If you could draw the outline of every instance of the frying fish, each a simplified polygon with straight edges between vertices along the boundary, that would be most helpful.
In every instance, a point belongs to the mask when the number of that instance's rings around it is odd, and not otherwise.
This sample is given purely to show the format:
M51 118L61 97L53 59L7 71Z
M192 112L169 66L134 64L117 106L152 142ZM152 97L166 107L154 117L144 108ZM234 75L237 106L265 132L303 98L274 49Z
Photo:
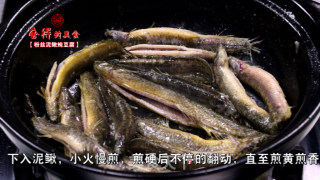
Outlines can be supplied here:
M92 154L103 153L109 154L111 151L105 147L101 146L98 142L91 138L86 135L78 129L74 128L71 126L66 125L62 124L55 124L49 121L44 117L33 117L32 120L34 126L37 131L38 131L46 137L51 138L63 144L73 153L81 154L90 153Z
M106 106L108 110L108 116L111 120L108 122L112 123L112 130L113 132L112 137L114 137L114 152L120 154L124 154L126 145L130 141L133 136L135 132L135 121L132 112L131 108L124 98L122 98L110 85L106 84L102 78L99 78L98 84L102 97L103 101Z
M285 121L290 118L291 114L291 109L286 100L283 92L278 82L273 75L260 68L253 66L251 66L244 62L234 57L229 58L229 63L237 76L242 81L247 84L260 94L266 104L271 115L271 117L275 124L278 124Z
M216 152L220 150L222 151L230 148L234 151L228 152L238 158L238 154L245 149L253 150L257 145L266 139L267 135L256 137L257 138L248 137L240 139L238 138L229 138L218 140L206 140L198 136L180 130L174 129L153 123L151 119L138 119L137 122L138 127L138 131L141 135L147 139L158 141L169 144L173 147L180 147L187 151L210 152L214 151Z
M122 65L143 70L152 70L159 71L163 73L169 73L167 74L178 76L183 78L189 80L196 77L199 80L205 84L212 84L213 80L213 73L211 68L207 61L203 59L199 58L172 58L168 59L160 58L162 59L151 58L146 59L129 59L111 60L110 63L114 63L118 65ZM198 83L199 81L194 81Z
M53 121L57 121L59 113L58 108L58 101L60 93L62 87L67 86L70 81L74 77L79 74L87 67L93 64L94 61L98 60L102 60L113 57L116 57L120 55L124 52L121 45L117 42L110 40L104 40L97 43L91 45L81 50L74 53L69 56L63 61L58 65L57 62L54 63L48 77L46 87L44 91L44 94L46 102L46 107L49 118Z
M251 50L258 51L258 49L252 46L260 42L254 42L246 38L241 38L229 36L207 35L203 35L198 33L183 29L170 28L166 27L158 27L160 28L155 28L141 29L129 32L125 32L114 30L107 30L105 34L107 36L111 36L112 38L121 42L125 42L130 45L143 44L150 44L180 45L190 47L216 51L220 45L226 48L228 53L239 53L250 54Z
M205 59L214 59L216 55L217 54L211 51L207 51L202 49L188 48L184 46L168 45L147 44L139 44L134 46L126 47L125 49L135 56L144 57L149 57L147 56L156 57L173 57L178 58L176 57L184 58L188 58L197 57Z
M66 125L71 126L82 131L83 131L83 125L81 117L81 111L79 107L69 92L67 88L63 87L60 94L59 101L60 123Z
M209 133L219 132L225 135L232 135L240 137L244 137L253 136L260 134L258 132L240 125L216 113L210 109L196 102L191 100L180 93L155 83L143 78L133 71L122 68L115 65L111 65L108 63L96 63L94 66L95 71L101 76L106 79L132 92L156 101L162 104L170 107L183 113L188 119L199 127L205 130ZM214 132L210 130L212 128Z
M218 86L221 91L228 95L230 99L233 103L238 111L245 117L249 120L254 127L267 133L274 133L274 128L272 122L268 113L263 109L256 104L254 100L249 97L246 92L242 85L237 78L229 68L228 63L228 59L227 54L224 48L220 46L218 53L216 60L215 59L213 70L215 74L215 78Z
M55 124L49 121L44 117L38 117L34 116L32 120L33 125L37 131L39 131L42 135L46 137L51 138L65 145L71 153L76 153L79 155L83 155L87 153L95 156L101 153L108 156L112 151L106 147L102 146L95 140L89 137L79 130L69 126L62 124ZM135 165L126 157L124 157L123 162L115 165L111 164L99 164L98 167L104 168L122 171L128 171L149 172L166 172L168 171L161 167L150 167L146 165Z
M108 125L107 115L104 108L104 105L97 86L97 80L92 72L85 72L80 75L80 80L79 84L81 91L81 107L83 124L84 128L84 132L89 136L96 140L101 144L105 145L106 144L111 144L107 141L110 141L109 135L110 129Z

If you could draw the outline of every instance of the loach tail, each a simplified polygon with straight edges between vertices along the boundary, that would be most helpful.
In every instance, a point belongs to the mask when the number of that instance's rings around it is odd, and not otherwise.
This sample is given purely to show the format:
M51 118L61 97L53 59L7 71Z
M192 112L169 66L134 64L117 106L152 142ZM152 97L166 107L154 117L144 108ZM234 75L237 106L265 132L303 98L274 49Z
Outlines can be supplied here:
M37 94L38 95L44 99L45 101L45 88L41 86L40 89L41 90L36 92Z
M256 40L260 37L255 37L257 38L249 39L250 48L249 52L250 50L249 54L251 62L253 61L252 55L252 51L257 52L255 53L260 53L261 51L262 50L254 45L260 44L263 40Z
M259 53L261 52L261 49L260 49L256 47L254 46L258 44L259 44L264 40L258 40L259 37L255 37L257 38L250 39L249 41L251 48L252 51Z

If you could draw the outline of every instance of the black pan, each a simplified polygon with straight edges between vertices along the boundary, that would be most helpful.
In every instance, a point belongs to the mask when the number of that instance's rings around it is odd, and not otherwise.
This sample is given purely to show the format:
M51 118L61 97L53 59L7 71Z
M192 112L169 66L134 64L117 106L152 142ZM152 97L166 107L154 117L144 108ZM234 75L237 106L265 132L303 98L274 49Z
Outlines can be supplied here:
M1 27L0 52L1 56L0 69L0 97L1 127L15 145L30 157L37 152L49 153L54 151L57 156L57 161L61 161L62 165L44 165L48 170L61 177L72 177L92 179L113 178L203 178L226 179L252 178L269 168L265 165L245 165L246 157L237 160L237 164L233 164L185 172L177 172L161 174L149 174L104 170L79 164L75 165L62 155L61 145L45 138L39 138L30 123L30 117L25 111L25 93L29 94L36 107L41 113L45 112L43 99L35 94L40 87L45 85L46 78L54 61L60 61L72 53L84 46L103 39L105 29L118 29L129 31L135 28L146 28L152 25L158 26L181 27L206 34L214 34L233 35L241 37L258 38L263 41L258 47L262 50L260 54L254 53L253 57L254 63L262 67L274 75L280 83L292 108L293 115L279 135L254 153L286 153L299 142L310 130L319 118L320 83L319 38L319 30L310 16L294 1L284 1L274 2L267 0L241 1L227 0L207 1L203 0L191 1L170 1L166 0L158 1L139 0L135 1L66 1L52 1L44 2L39 0L29 2ZM53 33L55 29L72 31L76 30L80 33L79 48L46 48L38 49L29 47L31 39L28 35L29 29L34 26L40 34L42 28L51 27ZM64 16L64 24L56 29L50 22L51 16L58 13ZM297 42L300 46L296 50Z

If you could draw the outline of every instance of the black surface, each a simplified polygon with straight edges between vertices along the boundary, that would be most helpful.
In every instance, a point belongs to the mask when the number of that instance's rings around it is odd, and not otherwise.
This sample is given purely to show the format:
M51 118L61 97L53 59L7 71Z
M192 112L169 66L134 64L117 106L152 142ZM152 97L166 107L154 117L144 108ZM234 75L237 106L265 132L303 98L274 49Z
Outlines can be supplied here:
M274 165L272 173L272 178L276 180L301 180L303 176L303 164L295 164L296 161L294 159L293 164L286 164ZM303 147L296 146L292 151L290 151L294 156L299 153L304 153L305 151Z
M318 122L316 124L306 137L301 141L300 145L305 148L306 153L316 153L320 154L320 122L318 119ZM317 2L312 0L298 0L297 2L309 13L319 26L320 26L320 3Z
M316 138L319 137L320 127L319 129L320 123L319 121L316 125L308 135L301 143L306 150L306 152L320 152L319 147L319 140ZM5 4L8 6L6 8L11 6L14 7L14 1L9 0L10 3ZM312 7L316 7L314 5L310 5L314 3L312 3L308 4L305 2L307 5L304 6L306 7L311 6L308 8ZM310 10L310 14L315 14L318 12L316 11L313 13L313 10ZM6 12L5 11L4 17L8 17L8 15L6 14L11 14ZM15 149L13 147L11 150L15 151ZM317 21L320 19L316 18ZM306 2L311 2L312 1L308 1ZM6 143L10 144L9 142ZM18 2L21 3L21 1ZM126 27L127 29L129 28L127 27ZM9 4L11 3L12 5ZM317 17L319 17L318 15ZM266 66L268 66L267 64ZM3 147L2 145L1 147ZM8 168L10 168L9 166ZM10 172L9 170L8 172Z
M320 1L312 0L297 0L297 1L310 15L316 22L319 26L320 24Z
M14 180L14 172L13 167L11 164L11 158L7 155L10 153L17 153L17 149L16 148L10 141L4 133L0 129L0 179L3 178L7 180Z

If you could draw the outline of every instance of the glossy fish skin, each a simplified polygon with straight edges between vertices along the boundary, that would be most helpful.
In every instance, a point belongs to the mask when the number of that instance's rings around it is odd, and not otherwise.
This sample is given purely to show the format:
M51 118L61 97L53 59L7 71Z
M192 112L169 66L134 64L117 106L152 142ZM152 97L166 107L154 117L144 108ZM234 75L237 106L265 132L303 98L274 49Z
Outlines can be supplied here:
M84 130L86 134L96 140L100 143L103 144L107 143L108 137L110 130L108 124L107 115L104 108L104 105L97 86L97 80L92 72L85 72L80 75L80 81L79 83L81 91L81 107Z
M114 134L113 136L115 141L114 148L114 152L118 153L119 154L124 154L125 152L125 148L127 144L131 139L133 136L135 132L136 127L135 122L130 105L119 95L117 91L116 91L110 86L106 83L104 81L102 78L99 78L98 85L105 104L108 109L108 114L113 124L114 128Z
M63 87L61 90L61 93L59 99L59 104L60 120L61 124L68 125L80 130L81 131L83 131L83 125L81 117L81 111L74 99L69 92L67 88Z
M97 155L95 154L103 153L107 155L111 153L112 151L106 147L102 146L95 140L89 137L75 128L62 124L54 124L50 122L43 117L33 117L32 119L33 125L37 131L39 131L42 135L46 137L51 138L65 145L71 153L77 153L78 155L82 155L88 153L92 155ZM124 163L117 165L107 165L109 164L98 165L99 167L104 168L122 171L148 172L166 172L168 171L160 167L154 167L154 168L143 165L136 166L131 164L128 158L124 158Z
M176 57L189 58L196 57L206 59L214 59L216 55L217 54L211 51L207 51L202 49L188 48L184 46L168 45L147 44L139 44L132 46L124 48L129 51L132 54L136 56L143 57L164 57L162 56L169 57Z
M138 119L138 129L139 137L134 139L130 143L130 151L133 153L137 152L142 153L154 153L158 154L162 153L173 154L178 154L191 153L195 155L198 154L218 153L219 154L230 154L232 157L232 159L237 159L245 154L254 150L268 139L268 136L252 137L241 139L232 138L221 140L205 140L195 135L178 130L163 126L156 123L152 119L146 118L148 119ZM190 165L184 165L180 162L177 164L172 164L176 170L190 170L199 168L204 167L209 167L214 165L208 164L197 164L193 163Z
M158 84L165 86L173 90L179 91L189 98L205 105L212 109L220 114L230 118L236 119L239 115L239 114L232 103L229 99L228 96L214 89L207 86L201 84L197 84L179 77L161 73L158 73L154 71L136 71L140 76ZM178 73L182 71L178 69L185 69L185 64L190 70L198 65L195 64L203 63L204 60L200 59L195 59L194 63L187 64L190 59L174 59L170 60L156 59L122 59L120 60L113 60L109 61L110 64L123 65L127 68L133 67L139 69L152 70L150 69L155 68L163 72L167 72L171 74ZM208 75L213 73L210 66L206 74ZM205 61L205 67L210 65ZM201 68L199 65L199 70L204 69L201 64ZM183 68L178 66L183 64ZM167 63L170 62L170 64Z
M161 140L152 140L141 136L142 137L132 139L130 143L130 150L133 154L134 152L143 153L154 153L159 154L161 153L174 154L193 153L195 156L198 152L199 154L204 153L212 153L227 154L233 152L234 152L235 148L233 147L222 149L221 149L214 151L193 151L184 149L184 147L180 146L174 146ZM240 157L240 154L236 155L237 154L232 154L232 158L236 158ZM244 150L241 154L241 156L243 152L246 152ZM202 166L198 166L198 168L200 167Z
M188 98L201 104L205 106L226 117L236 119L239 115L231 101L229 100L228 96L212 88L207 87L200 84L196 84L191 82L185 81L176 77L170 76L171 75L162 74L152 71L144 72L140 71L136 74L155 83L165 86L170 89L181 93Z
M61 91L59 98L59 107L60 119L60 123L69 126L71 126L77 129L82 132L83 132L83 125L81 115L81 111L78 105L75 101L75 99L79 97L76 96L80 96L80 90L78 86L78 83L76 82L68 89L65 87L62 88ZM64 146L65 155L69 157L73 156L72 155L68 148ZM71 89L72 95L70 92Z
M69 152L73 153L77 153L79 155L83 155L88 153L94 156L99 153L103 153L107 155L113 152L108 147L102 146L95 140L86 135L78 129L62 124L56 124L49 122L46 118L42 117L33 117L32 120L33 125L37 131L47 138L51 138L65 145ZM133 171L134 167L132 165L128 165L126 160L125 164L114 165L102 164L104 165L99 167L116 170L123 171ZM144 169L139 169L140 171L145 172L151 172L155 171L156 173L160 169L150 169L146 168Z
M237 76L241 81L247 84L260 94L266 104L271 115L272 119L274 123L278 124L290 118L291 114L291 109L286 100L283 92L278 82L273 75L260 68L253 66L251 66L246 63L245 62L233 57L229 58L229 63Z
M180 147L186 151L207 152L217 152L221 151L233 149L230 153L237 157L240 157L236 154L239 153L245 149L250 150L254 149L257 145L265 141L268 136L266 135L254 137L249 137L241 139L235 138L230 138L219 140L205 140L198 136L189 133L163 126L155 124L149 119L140 119L137 121L138 131L144 138L151 140L158 141L162 143L166 143L173 147Z
M239 112L241 114L249 120L254 127L267 133L274 133L274 128L271 121L269 114L263 109L258 106L253 99L252 99L247 95L245 90L240 82L230 69L229 69L227 53L223 47L220 47L218 53L216 60L215 59L213 70L215 74L215 78L217 82L219 88L223 93L227 94L235 106L235 107Z
M140 105L145 108L157 113L179 124L183 124L188 126L197 127L197 125L193 120L192 122L189 118L179 111L164 105L151 99L133 93L122 88L108 80L107 83L125 97L134 102Z
M53 121L57 121L59 116L58 105L58 101L60 93L62 87L67 86L70 80L76 76L76 75L81 73L85 68L93 64L94 61L108 58L118 56L124 53L123 52L122 46L117 42L110 40L104 40L99 42L98 42L72 54L59 64L59 65L55 62L52 68L48 77L46 88L44 92L46 103L46 107L49 118Z
M171 163L171 166L167 167L167 169L177 171L182 171L200 169L200 168L216 166L216 164L207 164L209 163L201 164L197 164L194 162L190 163L192 164L187 164L187 161L184 165L183 162L182 156L185 152L187 154L192 153L194 158L197 155L202 155L202 154L206 156L210 154L227 154L231 155L232 159L233 160L234 160L244 155L250 151L244 150L242 152L238 152L235 154L231 154L229 153L234 152L234 148L228 148L220 150L207 152L195 151L186 150L182 147L171 146L171 145L162 141L159 141L151 140L141 137L142 138L137 138L133 139L130 143L130 150L133 152L141 153L146 154L151 153L162 154L167 153L168 155L173 154L181 154L180 158L181 160L182 161L177 160L177 164Z
M204 77L198 75L190 74L186 74L184 75L172 75L172 76L181 80L195 84L196 84L210 88L214 88L215 86L214 81L208 81L208 79Z
M38 131L46 137L51 138L65 145L70 151L70 152L80 154L89 153L94 154L101 153L105 153L109 154L111 151L108 149L102 146L94 140L86 135L78 129L74 128L71 126L66 125L62 124L56 124L49 122L46 118L42 117L33 117L32 120L34 126L37 131Z
M242 126L228 119L227 119L202 105L191 100L179 93L171 90L165 87L145 79L140 76L133 71L128 70L108 63L96 63L94 67L96 72L106 79L107 79L120 86L128 90L140 95L154 100L179 111L180 111L200 128L206 130L209 134L214 132L210 130L224 134L225 136L229 135L233 135L238 137L242 137L255 136L260 134L260 133L251 129Z
M167 153L168 155L173 154L193 153L189 151L187 153L184 149L174 147L169 144L162 142L155 141L151 140L147 140L146 138L140 137L142 138L137 138L133 139L130 143L130 151L133 153L141 153L143 154L156 153L156 155ZM195 165L193 162L191 165L183 166L182 162L177 160L177 164L171 163L171 166L168 166L167 169L176 171L176 170L180 171L185 170L190 170L200 168L204 166L206 166L209 164L203 165Z
M127 59L113 60L109 63L115 63L119 65L123 65L145 70L155 70L173 75L182 75L186 76L186 75L190 76L191 74L195 76L198 76L204 79L203 81L208 81L206 82L212 83L213 81L213 73L211 68L207 61L203 59L199 58L179 58L161 59L150 58L146 59Z
M185 150L174 147L169 144L162 142L156 142L158 141L148 139L143 137L138 137L140 138L135 138L130 141L130 147L129 145L130 152L135 153L145 153L143 154L150 153L154 153L158 154L165 153L171 154L172 153L178 153L180 154L187 153Z
M220 45L224 46L229 53L239 53L250 54L251 49L254 49L253 44L249 39L245 38L240 38L228 36L206 35L199 34L188 30L164 27L160 27L158 28L152 28L135 30L128 33L114 30L107 30L106 35L111 37L116 40L127 43L131 45L138 44L158 44L177 45L181 45L194 48L199 48L209 50L217 50Z

